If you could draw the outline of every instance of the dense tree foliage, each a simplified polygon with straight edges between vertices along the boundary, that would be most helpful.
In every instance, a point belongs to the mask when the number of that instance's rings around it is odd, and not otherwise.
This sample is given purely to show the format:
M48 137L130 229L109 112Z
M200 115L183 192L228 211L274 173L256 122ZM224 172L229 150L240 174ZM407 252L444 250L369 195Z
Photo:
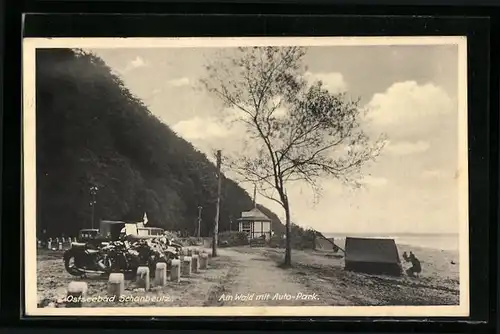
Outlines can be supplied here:
M92 227L92 216L90 187L98 186L94 216L95 227L101 219L111 220L140 221L146 211L150 225L187 232L193 234L197 226L198 205L203 207L201 233L206 236L211 233L215 215L216 169L206 156L176 134L152 114L143 103L128 90L121 81L102 60L94 55L77 50L61 49L37 50L37 94L36 99L37 121L37 195L38 233L47 230L46 236L73 235L80 229ZM232 180L224 179L222 191L220 231L229 230L230 217L237 218L242 211L252 209L252 198ZM274 221L275 228L283 227L276 216L266 208L260 206Z
M362 122L365 111L359 104L359 100L351 100L346 94L327 91L320 80L310 83L306 75L306 67L303 61L307 49L302 47L241 47L236 50L224 50L220 56L207 62L206 77L201 80L208 91L230 111L234 120L245 127L248 138L256 148L251 152L231 154L225 158L227 165L245 181L256 184L261 195L276 202L283 208L286 226L286 248L284 266L290 266L292 244L291 203L287 191L289 184L298 181L309 185L317 197L321 192L322 181L327 178L336 179L353 186L359 186L362 178L362 167L375 160L385 145L384 135L374 140L365 132Z

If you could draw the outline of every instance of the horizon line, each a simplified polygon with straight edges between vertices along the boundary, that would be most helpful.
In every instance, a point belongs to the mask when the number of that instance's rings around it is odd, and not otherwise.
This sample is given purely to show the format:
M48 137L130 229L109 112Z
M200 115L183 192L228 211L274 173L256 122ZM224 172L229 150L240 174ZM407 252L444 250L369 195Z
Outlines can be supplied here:
M459 233L457 232L365 232L367 233L359 232L321 232L324 234L349 235L368 235L372 236L376 235L387 236L408 235L459 235Z

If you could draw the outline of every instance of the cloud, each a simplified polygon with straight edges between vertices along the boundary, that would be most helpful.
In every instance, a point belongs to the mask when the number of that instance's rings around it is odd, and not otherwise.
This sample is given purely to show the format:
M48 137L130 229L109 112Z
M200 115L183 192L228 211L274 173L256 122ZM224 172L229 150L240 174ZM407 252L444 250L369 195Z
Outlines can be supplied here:
M172 86L177 87L187 86L191 84L191 81L186 77L181 77L183 78L179 78L168 81L168 84Z
M135 59L130 62L130 65L134 67L135 68L142 67L146 65L143 59L139 56L138 55Z
M309 72L309 71L305 73L306 80L308 80L311 84L316 81L322 81L324 87L331 93L341 93L347 91L348 86L342 74L337 72Z
M373 186L378 187L386 185L388 182L388 180L384 178L379 177L375 177L371 176L367 175L369 176L365 176L360 182L361 184L369 186Z
M430 146L429 142L425 141L409 142L405 141L393 143L389 141L386 145L384 149L388 152L395 155L408 155L412 154L421 153L429 150Z
M421 85L414 81L397 82L391 86L383 93L374 94L371 100L366 106L369 110L367 118L377 125L384 126L402 126L406 127L405 131L411 127L421 127L430 121L433 117L450 113L454 108L454 101L448 95L444 89L432 83Z
M125 73L135 69L147 66L146 62L144 61L142 57L138 56L136 58L130 61L127 65L121 72Z
M288 112L287 108L283 105L282 100L283 98L280 96L276 96L270 100L268 104L270 108L276 108L273 112L273 116L277 118L282 118L287 116Z
M444 179L448 178L450 179L455 177L455 175L451 175L454 173L450 173L440 169L433 169L429 170L426 170L421 173L421 177L425 179Z
M194 117L194 118L178 122L172 128L175 132L187 140L191 140L213 138L221 138L226 137L230 135L232 131L226 126L220 122L213 118L208 118Z

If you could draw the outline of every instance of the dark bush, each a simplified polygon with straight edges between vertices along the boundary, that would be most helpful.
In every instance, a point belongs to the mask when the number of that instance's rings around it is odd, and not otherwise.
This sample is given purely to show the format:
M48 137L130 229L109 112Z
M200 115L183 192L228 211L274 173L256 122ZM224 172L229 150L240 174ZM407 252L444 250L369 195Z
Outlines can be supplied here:
M296 224L292 224L292 230L291 232L292 236L291 243L292 249L297 249L301 250L306 249L313 249L314 247L315 232L311 229L306 230ZM285 241L284 234L280 235L274 235L269 242L269 246L275 248L285 248Z
M242 232L234 231L227 231L219 234L218 239L219 246L239 246L248 245L249 243L248 237L246 233Z
M198 246L203 244L203 241L200 239L193 237L185 237L187 238L182 238L178 239L178 242L184 246Z

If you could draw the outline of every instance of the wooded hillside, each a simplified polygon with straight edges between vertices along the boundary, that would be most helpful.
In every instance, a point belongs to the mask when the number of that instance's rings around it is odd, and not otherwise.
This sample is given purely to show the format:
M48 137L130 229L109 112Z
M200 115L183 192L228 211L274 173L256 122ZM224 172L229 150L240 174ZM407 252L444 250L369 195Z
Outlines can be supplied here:
M201 233L204 237L210 234L215 215L216 191L216 169L203 153L199 152L188 142L179 137L168 127L151 114L147 107L125 87L123 83L100 58L88 53L66 49L37 50L36 84L37 136L37 232L47 229L47 236L65 235L75 235L80 228L91 228L92 215L90 187L95 186L99 188L96 198L94 221L97 227L100 219L113 220L140 221L146 211L151 226L159 226L167 229L182 230L194 234L197 224L198 205L203 207ZM222 192L220 231L228 230L230 217L239 218L241 211L252 209L252 198L232 180L224 179ZM258 206L274 220L273 227L277 232L282 232L284 228L275 214L268 209Z

